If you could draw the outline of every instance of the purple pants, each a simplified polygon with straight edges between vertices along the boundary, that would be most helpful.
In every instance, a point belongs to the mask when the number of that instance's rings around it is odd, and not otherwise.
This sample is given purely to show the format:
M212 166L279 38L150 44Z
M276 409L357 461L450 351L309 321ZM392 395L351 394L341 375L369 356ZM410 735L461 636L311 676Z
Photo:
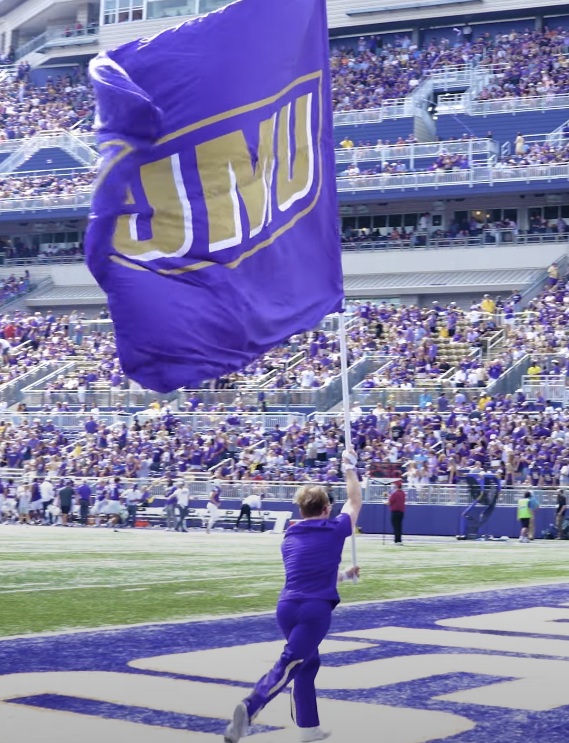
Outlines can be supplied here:
M287 640L283 653L271 671L259 681L251 695L245 699L251 722L265 706L289 684L294 681L291 701L294 721L301 728L317 727L319 723L316 698L315 681L320 665L318 648L330 628L333 603L327 600L314 600L287 600L279 602L277 606L277 621Z

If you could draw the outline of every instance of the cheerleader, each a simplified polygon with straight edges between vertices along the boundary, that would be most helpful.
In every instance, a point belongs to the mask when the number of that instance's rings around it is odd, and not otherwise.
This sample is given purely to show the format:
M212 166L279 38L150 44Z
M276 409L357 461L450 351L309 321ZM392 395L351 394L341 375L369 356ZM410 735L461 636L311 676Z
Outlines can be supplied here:
M220 518L219 512L221 488L218 486L214 486L209 496L209 500L207 505L207 509L209 517L207 525L207 533L209 534L214 525Z

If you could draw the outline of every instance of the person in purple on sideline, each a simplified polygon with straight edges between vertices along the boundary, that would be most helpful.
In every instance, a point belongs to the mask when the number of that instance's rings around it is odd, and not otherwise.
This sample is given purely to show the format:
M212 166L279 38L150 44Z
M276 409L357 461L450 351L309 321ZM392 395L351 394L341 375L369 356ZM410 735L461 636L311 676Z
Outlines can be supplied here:
M320 664L318 648L330 628L332 612L340 601L336 583L360 575L357 565L340 574L339 569L345 540L350 536L355 528L362 503L361 489L355 469L357 462L354 448L343 453L348 498L337 519L329 520L331 505L325 488L309 486L300 489L296 496L302 520L288 527L282 545L282 550L286 581L277 606L277 621L287 640L283 653L271 671L259 680L253 692L237 706L225 733L225 743L237 743L247 732L250 725L266 705L289 684L294 681L291 700L294 720L300 729L300 740L305 743L327 739L330 733L320 729L315 687L315 680Z
M92 490L85 479L83 479L80 485L77 489L77 494L80 513L80 524L83 526L87 526Z

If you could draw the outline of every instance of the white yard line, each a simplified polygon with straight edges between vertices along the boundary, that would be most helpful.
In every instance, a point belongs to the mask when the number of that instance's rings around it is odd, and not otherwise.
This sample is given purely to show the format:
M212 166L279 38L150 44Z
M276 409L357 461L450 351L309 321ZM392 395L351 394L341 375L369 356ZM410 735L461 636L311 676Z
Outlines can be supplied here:
M131 583L127 582L115 584L83 584L72 586L29 588L5 590L0 590L0 595L20 593L28 593L52 591L60 591L77 590L99 588L123 588L126 586L136 586L163 585L177 583L188 583L208 581L229 581L233 580L234 576L230 574L223 576L206 577L182 579L168 580L148 581ZM261 578L281 578L280 574L266 574L257 576Z

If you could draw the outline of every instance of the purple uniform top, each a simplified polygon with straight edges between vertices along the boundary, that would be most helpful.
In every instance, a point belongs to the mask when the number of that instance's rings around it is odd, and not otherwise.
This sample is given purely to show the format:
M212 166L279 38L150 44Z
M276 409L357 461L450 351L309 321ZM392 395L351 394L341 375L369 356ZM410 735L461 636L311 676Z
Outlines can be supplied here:
M352 523L349 514L341 514L333 520L323 519L303 520L289 527L282 544L282 551L286 577L285 585L280 596L280 600L322 599L331 601L336 605L341 601L337 590L338 571L346 538L352 534Z

